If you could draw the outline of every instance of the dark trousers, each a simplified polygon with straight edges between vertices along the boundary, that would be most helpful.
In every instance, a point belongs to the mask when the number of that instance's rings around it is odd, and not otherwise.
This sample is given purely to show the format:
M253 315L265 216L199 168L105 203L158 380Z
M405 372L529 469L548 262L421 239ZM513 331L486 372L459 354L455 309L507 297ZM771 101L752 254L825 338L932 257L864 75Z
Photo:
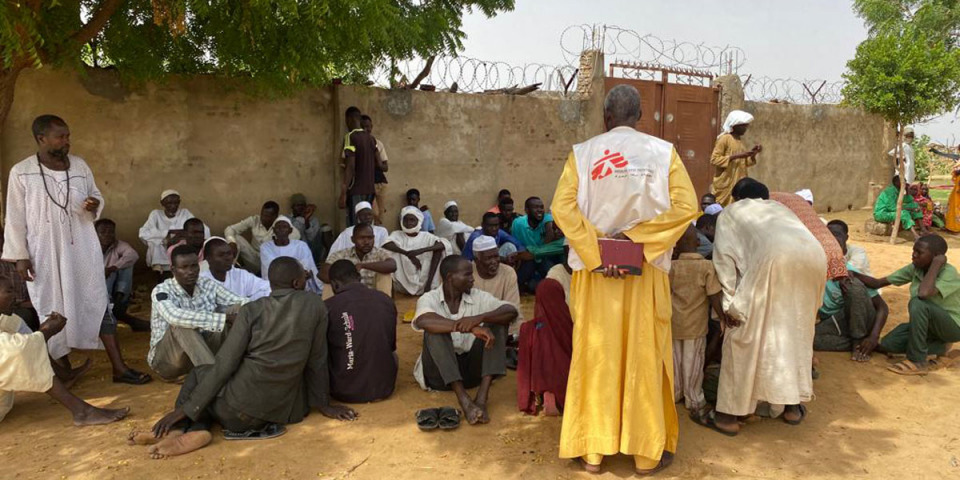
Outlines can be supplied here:
M960 341L960 327L947 311L930 301L914 297L910 301L908 306L909 314L909 323L898 325L880 341L880 345L887 353L905 353L908 359L913 362L925 362L928 355L943 355L946 351L946 344Z
M435 334L424 332L422 363L424 381L427 387L433 390L451 391L450 384L459 380L468 389L478 386L486 375L498 377L506 375L506 364L505 360L507 327L502 325L486 325L493 333L495 340L493 347L488 350L484 348L484 342L479 339L475 340L470 351L457 355L450 334Z
M349 195L348 193L346 200L347 226L352 226L356 224L356 217L355 206L364 201L373 203L372 202L375 196L374 194L366 195Z
M518 284L521 289L525 289L529 292L534 293L540 281L544 279L551 268L555 265L562 262L562 258L554 256L540 258L539 261L525 261L520 264L517 271Z
M249 416L231 407L225 400L223 396L218 396L207 407L196 420L188 419L178 425L186 431L210 430L214 422L220 424L224 430L236 432L245 432L251 430L261 430L269 423ZM176 401L176 407L180 408L185 404L194 390L212 366L208 365L202 365L193 369L184 381Z
M824 318L815 326L814 351L852 351L854 345L871 334L875 324L876 316L876 310L865 286L857 280L853 280L843 296L844 309L837 314Z

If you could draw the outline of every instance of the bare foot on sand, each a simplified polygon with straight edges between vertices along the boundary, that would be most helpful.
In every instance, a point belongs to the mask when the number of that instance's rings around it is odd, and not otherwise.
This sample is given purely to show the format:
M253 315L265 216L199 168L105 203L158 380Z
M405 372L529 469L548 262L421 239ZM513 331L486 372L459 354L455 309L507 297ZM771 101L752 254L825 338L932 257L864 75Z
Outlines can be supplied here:
M182 455L199 449L209 444L212 440L212 434L208 431L199 430L175 436L169 435L158 443L149 447L148 452L152 459L162 459L173 456Z
M77 381L92 367L92 362L90 358L87 358L83 364L77 368L73 369L68 379L64 381L64 385L68 390L72 388Z
M128 436L128 444L131 445L144 445L143 446L155 444L166 438L174 438L184 434L184 432L180 430L172 430L164 437L158 438L149 430L145 431L134 429Z
M465 401L461 399L460 403L462 411L464 412L464 417L470 425L474 425L479 424L484 413L483 409L474 403L468 397Z
M490 422L490 417L485 403L480 403L476 403L476 405L481 411L480 417L478 419L478 424L486 424Z
M79 412L74 414L73 420L75 425L80 426L95 425L99 425L111 423L118 421L124 418L128 415L129 411L128 407L120 409L110 409L98 408L89 405Z

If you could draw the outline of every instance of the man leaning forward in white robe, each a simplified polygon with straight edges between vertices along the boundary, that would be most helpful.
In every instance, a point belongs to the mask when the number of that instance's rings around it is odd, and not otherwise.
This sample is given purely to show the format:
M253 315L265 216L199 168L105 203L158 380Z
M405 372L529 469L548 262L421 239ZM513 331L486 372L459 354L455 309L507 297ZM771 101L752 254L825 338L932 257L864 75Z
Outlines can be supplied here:
M705 421L709 426L727 435L735 435L740 429L736 417L754 413L759 402L769 403L774 417L782 411L784 421L795 426L803 420L807 409L800 403L813 399L812 374L813 338L817 311L821 304L826 278L826 256L819 242L790 210L769 198L769 193L765 185L746 177L733 188L735 203L724 209L717 222L713 259L718 278L723 288L724 308L729 318L723 342L723 353L715 417Z

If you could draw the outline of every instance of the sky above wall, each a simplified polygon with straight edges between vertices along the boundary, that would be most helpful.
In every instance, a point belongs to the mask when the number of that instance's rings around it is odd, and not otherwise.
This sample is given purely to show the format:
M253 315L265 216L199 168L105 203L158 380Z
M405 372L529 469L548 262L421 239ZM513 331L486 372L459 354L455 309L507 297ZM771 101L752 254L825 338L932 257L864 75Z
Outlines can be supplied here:
M564 30L573 24L612 25L669 40L674 40L721 47L734 46L743 50L747 59L738 73L781 78L840 80L847 61L855 55L856 46L868 35L862 21L854 15L850 2L839 0L767 0L763 1L725 0L517 0L515 10L490 19L479 13L464 16L464 29L467 34L462 55L482 60L501 61L514 65L533 63L560 65L566 64L560 42ZM919 134L927 134L935 141L951 145L960 144L960 121L951 113L916 127Z

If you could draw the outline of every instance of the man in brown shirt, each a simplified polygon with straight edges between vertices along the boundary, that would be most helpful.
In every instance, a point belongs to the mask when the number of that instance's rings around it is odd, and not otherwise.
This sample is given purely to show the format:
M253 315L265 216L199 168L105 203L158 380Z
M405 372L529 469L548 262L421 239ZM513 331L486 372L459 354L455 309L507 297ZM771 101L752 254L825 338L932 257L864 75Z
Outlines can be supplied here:
M495 240L491 237L483 235L474 240L474 287L489 293L499 300L509 303L518 309L518 318L511 324L510 333L515 334L519 333L519 325L524 321L520 312L520 296L516 271L511 267L500 262L499 252Z
M375 195L375 172L377 168L386 171L377 148L377 143L373 135L362 129L361 125L362 113L355 107L349 107L346 114L347 127L350 132L345 139L343 152L345 161L345 166L339 201L340 208L346 208L348 227L355 224L354 206L361 202L373 202Z
M694 414L701 414L706 404L702 387L704 365L710 306L718 316L723 317L721 286L718 280L712 263L696 252L699 243L696 228L691 224L678 243L674 252L680 255L672 264L670 272L670 284L673 310L672 316L673 353L675 378L674 387L675 399L684 398L686 407Z

